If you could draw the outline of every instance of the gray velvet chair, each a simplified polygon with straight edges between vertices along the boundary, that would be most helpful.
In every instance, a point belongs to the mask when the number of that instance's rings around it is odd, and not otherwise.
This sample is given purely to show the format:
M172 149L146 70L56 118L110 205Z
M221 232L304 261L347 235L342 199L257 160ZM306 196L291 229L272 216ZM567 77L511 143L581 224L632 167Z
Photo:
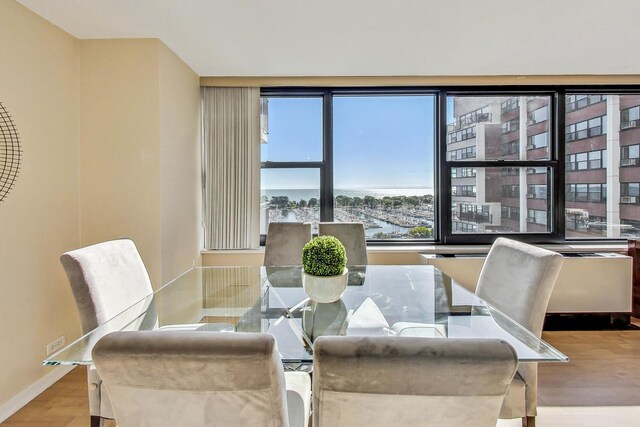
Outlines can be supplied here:
M492 246L481 271L476 290L477 295L519 323L540 338L550 296L563 262L563 257L557 253L527 244L504 238L498 238ZM519 366L517 373L508 390L499 418L523 418L523 426L531 427L535 425L535 417L537 413L537 363L524 363Z
M270 222L268 229L265 246L264 266L290 266L301 265L302 250L304 246L312 237L310 223L284 222Z
M68 277L80 317L83 333L87 333L153 292L147 271L134 243L128 239L120 239L101 243L71 251L62 255L60 259ZM88 367L88 385L91 426L100 426L105 418L110 419L114 418L108 395L104 391L101 379L94 367Z
M399 337L320 337L314 342L313 413L313 427L361 426L376 427L380 426L495 427L503 398L517 366L517 355L510 345L502 340L478 339L434 339Z
M368 263L364 223L321 222L319 225L319 235L332 235L339 239L345 247L349 265L367 265Z
M193 427L200 426L307 426L309 409L290 424L289 420L285 382L292 378L306 387L306 394L298 397L310 403L310 379L308 374L300 372L284 373L274 337L267 334L194 331L131 331L112 333L102 338L93 349L93 360L110 393L118 427L171 426Z

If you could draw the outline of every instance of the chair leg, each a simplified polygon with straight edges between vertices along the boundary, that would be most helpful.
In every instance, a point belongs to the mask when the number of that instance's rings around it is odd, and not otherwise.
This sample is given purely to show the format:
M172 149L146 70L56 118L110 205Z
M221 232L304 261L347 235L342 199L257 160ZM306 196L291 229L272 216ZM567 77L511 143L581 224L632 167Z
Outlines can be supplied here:
M522 418L522 427L535 427L536 421L535 422L536 418L535 416L527 416Z
M103 425L103 418L102 418L98 416L91 416L90 426L93 427L102 427Z

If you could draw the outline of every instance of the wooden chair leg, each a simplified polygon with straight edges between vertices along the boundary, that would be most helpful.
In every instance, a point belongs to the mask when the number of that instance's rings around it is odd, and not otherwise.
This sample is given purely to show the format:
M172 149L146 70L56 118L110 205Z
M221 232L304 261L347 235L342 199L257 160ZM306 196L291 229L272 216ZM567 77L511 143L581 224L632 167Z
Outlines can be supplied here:
M533 416L527 416L522 418L522 427L535 427L536 421L535 422L536 418Z

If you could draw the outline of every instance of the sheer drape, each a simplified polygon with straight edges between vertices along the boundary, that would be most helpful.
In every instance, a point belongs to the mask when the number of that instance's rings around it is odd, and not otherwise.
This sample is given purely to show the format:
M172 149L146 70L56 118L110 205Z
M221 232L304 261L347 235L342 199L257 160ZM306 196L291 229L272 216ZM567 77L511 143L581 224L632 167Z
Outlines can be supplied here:
M203 89L203 201L205 228L205 249L240 249L259 247L260 147L260 88L226 88L208 87Z

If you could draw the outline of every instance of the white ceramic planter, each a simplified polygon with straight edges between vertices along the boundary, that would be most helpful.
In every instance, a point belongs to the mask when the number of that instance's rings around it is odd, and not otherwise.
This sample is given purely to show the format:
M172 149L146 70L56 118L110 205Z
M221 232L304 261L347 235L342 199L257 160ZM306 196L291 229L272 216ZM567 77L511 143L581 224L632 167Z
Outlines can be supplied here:
M334 276L315 276L302 272L303 275L302 280L304 289L311 300L321 303L329 303L339 300L346 289L348 281L348 269L345 268L342 274Z

